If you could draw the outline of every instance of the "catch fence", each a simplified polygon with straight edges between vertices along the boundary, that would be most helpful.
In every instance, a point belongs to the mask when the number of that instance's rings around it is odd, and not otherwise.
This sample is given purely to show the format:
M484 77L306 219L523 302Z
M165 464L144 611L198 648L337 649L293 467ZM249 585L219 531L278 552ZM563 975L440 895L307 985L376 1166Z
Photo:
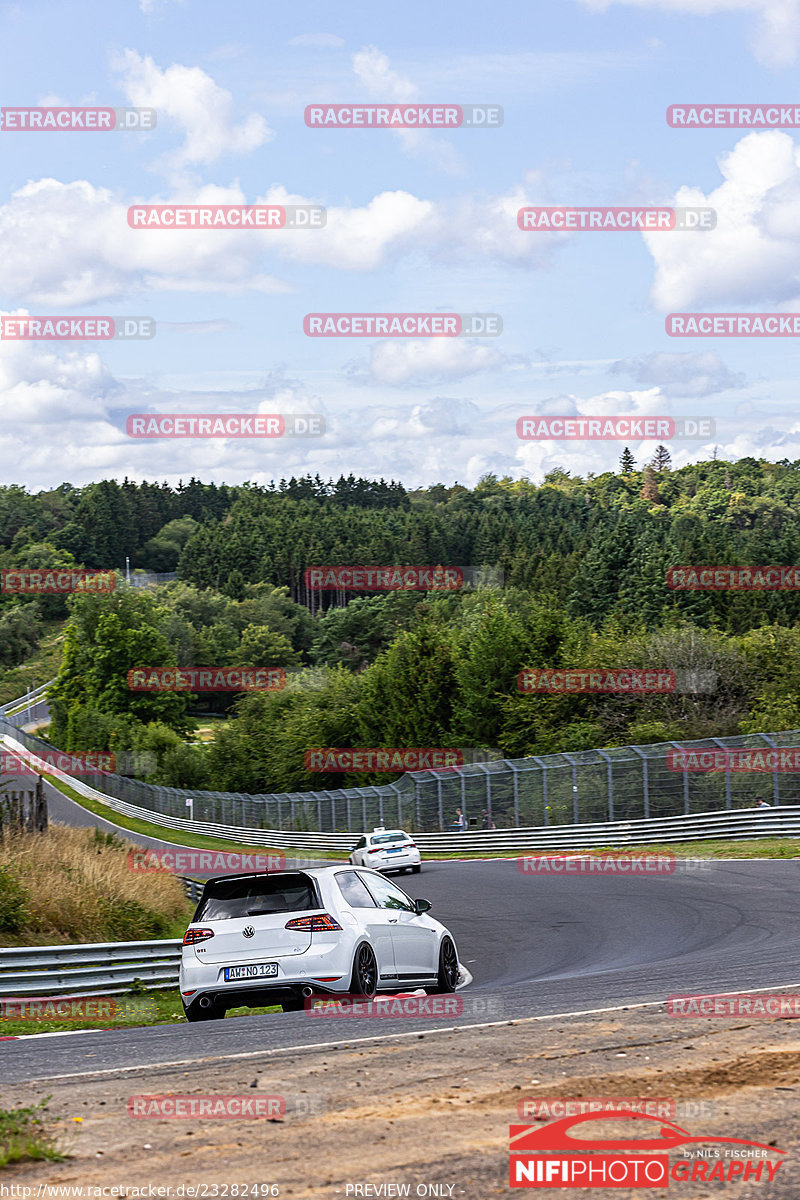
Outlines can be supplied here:
M668 755L676 750L775 749L800 748L800 729L775 733L609 748L476 763L460 767L403 774L396 782L374 786L278 794L250 794L182 789L150 784L131 777L102 773L80 776L90 786L121 801L163 816L244 828L303 832L358 833L378 825L397 826L416 833L446 832L452 828L457 807L462 810L472 830L483 829L485 811L498 829L551 827L662 818L753 807L759 796L770 805L800 806L800 771L773 770L740 772L730 766L700 772L670 767ZM49 743L22 730L6 717L0 717L0 736L12 736L33 753L42 755L54 748Z

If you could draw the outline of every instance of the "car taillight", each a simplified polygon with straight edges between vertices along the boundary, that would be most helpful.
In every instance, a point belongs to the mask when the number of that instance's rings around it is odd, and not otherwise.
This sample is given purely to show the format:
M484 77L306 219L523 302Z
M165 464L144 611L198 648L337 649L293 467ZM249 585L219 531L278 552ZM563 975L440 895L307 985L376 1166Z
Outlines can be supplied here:
M307 930L311 932L318 931L334 931L342 929L341 925L331 916L326 913L312 916L292 919L286 923L285 929L298 929Z
M408 842L410 843L407 843L405 848L416 848L416 844L412 842Z
M186 932L183 939L183 945L191 945L214 937L214 931L209 929L204 928L194 929L190 928Z
M384 852L382 847L377 847L379 848L373 848L368 850L367 853L369 854L380 853Z

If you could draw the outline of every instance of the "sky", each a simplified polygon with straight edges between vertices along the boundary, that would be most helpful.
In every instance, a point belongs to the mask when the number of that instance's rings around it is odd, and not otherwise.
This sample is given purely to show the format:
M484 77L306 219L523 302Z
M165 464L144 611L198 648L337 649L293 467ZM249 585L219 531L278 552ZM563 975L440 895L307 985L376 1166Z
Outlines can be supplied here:
M712 437L666 441L675 466L712 457L800 459L797 337L668 337L668 313L800 313L800 129L670 128L665 111L673 104L794 104L800 45L800 0L507 0L493 7L471 1L275 5L271 0L28 0L0 4L0 104L5 108L93 106L156 109L154 130L0 130L0 314L149 317L156 335L136 340L0 340L0 481L37 489L104 478L264 483L304 473L395 478L411 488L441 483L472 486L487 472L540 482L555 467L583 476L615 468L626 443L642 468L661 439L520 441L516 423L522 416L656 416L713 421ZM713 231L521 231L516 216L522 206L666 206L711 206L717 215ZM302 322L311 313L492 313L502 318L502 334L490 337L308 337ZM448 129L312 128L304 122L305 107L345 104L488 104L502 108L502 125ZM129 206L179 204L317 205L327 212L323 229L130 228ZM326 432L314 437L135 439L126 432L130 414L317 414Z

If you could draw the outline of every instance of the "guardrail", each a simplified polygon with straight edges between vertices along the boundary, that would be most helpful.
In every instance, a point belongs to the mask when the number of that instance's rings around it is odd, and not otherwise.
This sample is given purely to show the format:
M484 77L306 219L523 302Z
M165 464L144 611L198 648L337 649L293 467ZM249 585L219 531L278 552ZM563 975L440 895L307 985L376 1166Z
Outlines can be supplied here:
M27 998L70 995L77 996L112 995L130 991L133 984L142 985L147 991L177 986L182 944L181 939L167 940L0 949L0 998Z
M181 939L158 939L146 941L0 949L0 999L43 998L50 996L104 996L130 992L132 985L149 990L177 987L182 943ZM188 877L180 877L188 898L196 905L202 894L204 882Z
M47 691L55 679L51 679L22 696L0 707L0 716L8 720L12 717L24 712L28 709L35 707L41 702Z

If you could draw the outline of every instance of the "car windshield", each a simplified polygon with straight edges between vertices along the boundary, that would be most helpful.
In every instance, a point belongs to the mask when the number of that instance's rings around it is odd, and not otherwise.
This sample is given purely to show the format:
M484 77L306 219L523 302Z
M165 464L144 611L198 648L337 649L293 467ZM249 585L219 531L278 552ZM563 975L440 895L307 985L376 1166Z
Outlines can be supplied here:
M373 836L371 840L373 845L389 843L404 842L409 840L408 835L402 832L395 832Z
M194 922L230 919L258 914L285 913L321 908L313 880L308 876L298 873L286 873L254 878L226 879L212 885L194 916Z

